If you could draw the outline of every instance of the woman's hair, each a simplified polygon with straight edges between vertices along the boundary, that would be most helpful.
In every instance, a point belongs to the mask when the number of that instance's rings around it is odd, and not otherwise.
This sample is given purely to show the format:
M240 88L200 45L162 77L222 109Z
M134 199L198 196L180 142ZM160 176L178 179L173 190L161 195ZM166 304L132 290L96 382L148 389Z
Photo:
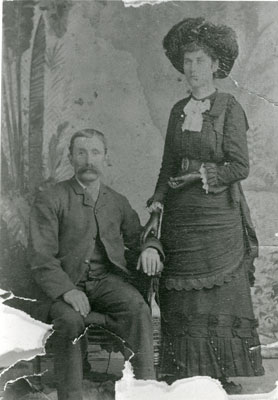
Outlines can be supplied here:
M203 17L197 18L186 18L173 26L164 38L163 45L167 57L168 57L172 64L179 72L184 73L184 55L185 51L194 51L201 49L214 60L212 61L219 60L218 70L215 72L214 77L219 78L224 78L228 76L238 55L238 47L236 35L232 28L224 25L215 25L206 21Z
M94 129L87 129L89 128L75 132L72 136L70 141L69 150L70 154L72 154L74 145L74 142L76 138L81 137L91 138L96 137L99 139L100 139L104 146L105 153L107 153L107 141L103 133Z

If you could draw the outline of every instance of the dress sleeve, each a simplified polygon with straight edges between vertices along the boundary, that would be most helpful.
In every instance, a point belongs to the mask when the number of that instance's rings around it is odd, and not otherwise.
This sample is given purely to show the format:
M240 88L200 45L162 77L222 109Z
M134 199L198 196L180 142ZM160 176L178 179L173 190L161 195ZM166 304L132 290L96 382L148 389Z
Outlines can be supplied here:
M128 200L123 197L122 200L123 214L123 218L121 226L121 231L123 236L124 242L125 247L134 253L135 257L139 258L138 257L141 251L142 251L149 247L155 248L159 253L162 259L164 258L164 253L160 241L154 237L147 238L145 242L141 244L141 236L143 229L140 223L139 218L135 210L133 210Z
M174 176L177 168L177 164L175 154L173 150L173 138L175 130L176 122L176 118L175 105L171 111L169 119L166 136L163 155L162 159L162 163L159 175L154 194L149 203L154 202L159 202L163 204L164 200L169 188L168 183L169 177Z
M232 96L227 106L227 108L223 131L224 135L223 140L223 148L225 159L225 164L221 166L218 166L214 164L205 163L207 173L207 177L209 186L219 186L228 185L247 178L249 171L249 162L247 142L247 138L246 133L248 129L248 122L244 111L239 103Z

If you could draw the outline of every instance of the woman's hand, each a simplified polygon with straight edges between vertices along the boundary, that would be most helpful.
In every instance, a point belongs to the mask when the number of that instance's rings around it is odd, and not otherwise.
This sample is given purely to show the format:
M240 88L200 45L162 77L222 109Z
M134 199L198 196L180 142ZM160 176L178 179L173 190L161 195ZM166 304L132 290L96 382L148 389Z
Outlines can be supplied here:
M191 184L200 180L201 180L201 177L199 172L193 172L187 174L175 177L170 177L168 183L169 186L173 189L177 189L191 185Z
M160 219L160 210L158 210L152 212L150 217L146 225L145 226L141 236L141 240L143 244L144 243L149 234L156 237L157 239L158 235Z

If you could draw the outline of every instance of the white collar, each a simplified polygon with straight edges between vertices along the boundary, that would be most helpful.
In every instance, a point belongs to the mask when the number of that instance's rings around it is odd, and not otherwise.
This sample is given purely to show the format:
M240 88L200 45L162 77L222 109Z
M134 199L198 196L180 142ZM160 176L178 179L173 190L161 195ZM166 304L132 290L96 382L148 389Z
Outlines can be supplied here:
M210 101L208 98L203 101L199 100L195 100L194 98L191 98L185 106L183 110L185 115L185 119L182 127L183 131L186 130L194 131L199 132L201 131L203 122L203 116L202 114L206 111L210 109L211 105Z
M93 198L94 201L96 201L98 197L100 188L100 179L96 179L98 180L95 183L95 184L90 192L89 192ZM88 187L83 184L78 178L75 174L75 178L78 183L84 190L88 190Z

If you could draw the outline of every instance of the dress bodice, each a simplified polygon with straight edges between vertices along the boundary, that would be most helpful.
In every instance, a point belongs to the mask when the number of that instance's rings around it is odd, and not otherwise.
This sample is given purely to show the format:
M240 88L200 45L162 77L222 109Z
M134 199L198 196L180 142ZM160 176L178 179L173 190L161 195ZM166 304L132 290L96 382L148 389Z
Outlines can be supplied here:
M177 152L177 163L183 158L186 157L190 159L198 160L204 162L220 162L224 159L223 144L223 132L216 131L214 122L215 116L210 111L212 110L216 96L216 92L208 97L211 104L210 110L203 112L203 124L200 132L186 130L182 130L183 123L186 116L183 111L177 119L175 129L173 140L173 150Z
M219 185L229 185L247 177L249 170L249 165L246 132L248 128L248 123L243 109L233 96L217 91L208 97L211 104L210 110L203 112L203 122L201 132L182 130L185 118L184 108L191 98L190 96L178 102L173 108L170 115L166 137L161 168L153 200L163 202L167 193L169 188L168 183L169 178L177 175L181 167L182 159L186 158L204 163L208 162L217 164L216 175L215 179ZM217 123L223 115L222 124Z

